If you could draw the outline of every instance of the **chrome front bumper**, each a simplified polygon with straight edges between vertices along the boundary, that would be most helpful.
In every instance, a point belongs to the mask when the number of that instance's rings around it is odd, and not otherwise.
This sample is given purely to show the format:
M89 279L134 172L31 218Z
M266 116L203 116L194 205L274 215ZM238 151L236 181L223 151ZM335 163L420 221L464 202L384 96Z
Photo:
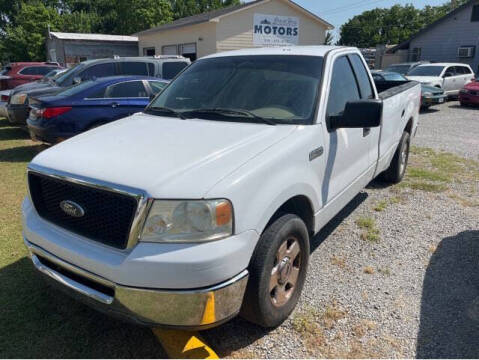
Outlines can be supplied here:
M248 278L248 271L245 270L233 278L223 283L211 287L191 290L162 290L127 287L117 284L62 260L25 239L25 244L28 249L35 268L47 279L52 283L76 298L98 310L120 318L144 325L171 327L189 329L201 329L213 327L225 322L237 315L240 310Z

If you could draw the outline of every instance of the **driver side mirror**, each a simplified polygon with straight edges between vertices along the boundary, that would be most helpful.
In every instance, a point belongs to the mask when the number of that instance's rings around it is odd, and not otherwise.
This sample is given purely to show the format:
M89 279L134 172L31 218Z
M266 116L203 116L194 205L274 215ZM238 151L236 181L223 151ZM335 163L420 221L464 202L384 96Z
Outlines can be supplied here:
M328 117L330 128L334 130L341 128L371 128L380 126L381 121L383 104L381 100L373 99L369 100L361 100L348 102L342 115L332 116Z
M80 84L82 82L82 78L78 76L77 76L73 78L73 83L76 84Z

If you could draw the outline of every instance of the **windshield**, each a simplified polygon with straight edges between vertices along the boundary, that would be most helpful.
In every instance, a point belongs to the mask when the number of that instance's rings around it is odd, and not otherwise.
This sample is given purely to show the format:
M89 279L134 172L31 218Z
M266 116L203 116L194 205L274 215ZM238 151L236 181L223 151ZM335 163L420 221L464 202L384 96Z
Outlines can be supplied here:
M82 82L81 83L70 86L59 92L55 95L58 96L65 97L77 94L91 87L95 82L94 80L90 80Z
M67 86L72 84L74 75L74 74L78 73L76 72L84 66L80 63L72 67L66 71L62 73L61 74L60 76L54 79L55 83L59 86Z
M444 68L444 66L428 66L422 65L424 66L419 66L411 70L408 74L410 76L440 76Z
M384 70L386 71L398 73L404 75L409 71L410 67L409 65L392 65L388 67Z
M386 81L407 81L407 79L405 77L398 73L384 73L383 75Z
M319 85L321 79L323 58L310 56L264 55L262 56L240 56L211 58L197 61L186 70L163 91L150 105L148 109L165 108L180 113L184 113L204 109L227 109L247 111L253 116L270 119L276 123L291 124L312 124ZM243 121L252 121L243 117ZM171 111L169 116L175 116Z

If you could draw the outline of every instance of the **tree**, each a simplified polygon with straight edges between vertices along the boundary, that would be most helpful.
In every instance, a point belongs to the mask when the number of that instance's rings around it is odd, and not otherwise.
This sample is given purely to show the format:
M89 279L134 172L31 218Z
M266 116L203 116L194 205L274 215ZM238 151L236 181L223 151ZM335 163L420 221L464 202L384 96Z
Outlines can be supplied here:
M364 12L352 18L348 22L341 26L339 45L356 46L361 48L374 47L379 44L397 44L406 40L422 28L430 24L454 9L451 1L445 4L438 6L427 6L422 9L417 9L411 4L403 6L399 5L395 5L388 9L384 8L378 8ZM467 0L458 0L455 6L459 6L467 2Z
M333 36L332 32L328 31L326 34L324 42L324 45L332 45L333 43L334 36Z
M201 13L218 9L224 7L241 4L239 0L170 0L172 5L173 14L175 19L181 18L194 15Z

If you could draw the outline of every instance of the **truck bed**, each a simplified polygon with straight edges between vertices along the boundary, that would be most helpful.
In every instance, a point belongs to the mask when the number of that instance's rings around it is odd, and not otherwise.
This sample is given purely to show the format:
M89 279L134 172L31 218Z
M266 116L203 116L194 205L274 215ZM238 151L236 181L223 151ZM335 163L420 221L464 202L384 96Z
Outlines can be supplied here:
M379 97L384 100L385 99L393 96L397 94L405 91L417 85L418 83L414 81L383 81L381 82L375 82Z

